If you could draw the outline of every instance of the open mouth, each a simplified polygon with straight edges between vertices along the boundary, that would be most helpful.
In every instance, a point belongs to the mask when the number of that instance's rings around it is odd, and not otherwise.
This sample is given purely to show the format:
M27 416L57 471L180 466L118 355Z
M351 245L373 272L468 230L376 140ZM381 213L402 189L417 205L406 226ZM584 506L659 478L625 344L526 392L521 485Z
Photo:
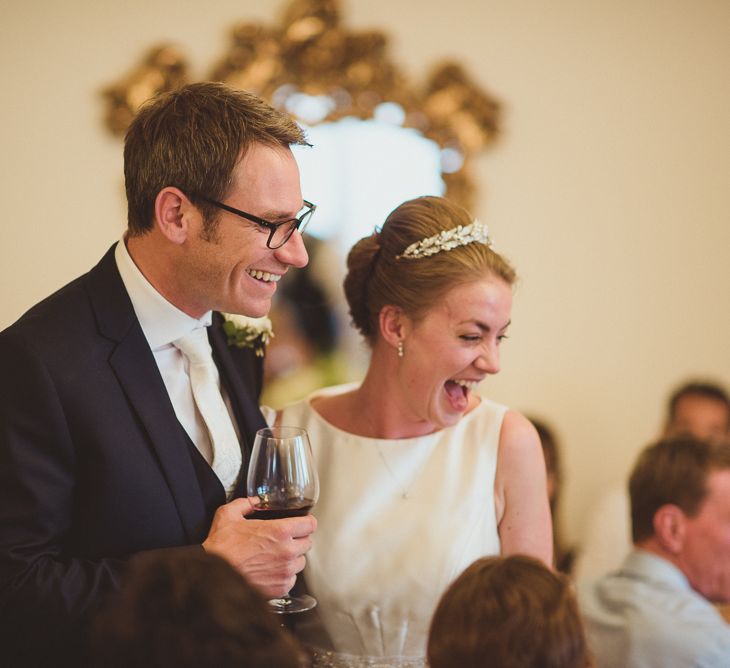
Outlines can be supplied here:
M458 411L465 411L469 403L469 393L478 386L478 381L464 380L448 380L445 384L445 391L454 409Z
M281 275L271 273L264 271L252 269L246 269L246 273L253 278L262 282L267 283L276 283L281 279Z

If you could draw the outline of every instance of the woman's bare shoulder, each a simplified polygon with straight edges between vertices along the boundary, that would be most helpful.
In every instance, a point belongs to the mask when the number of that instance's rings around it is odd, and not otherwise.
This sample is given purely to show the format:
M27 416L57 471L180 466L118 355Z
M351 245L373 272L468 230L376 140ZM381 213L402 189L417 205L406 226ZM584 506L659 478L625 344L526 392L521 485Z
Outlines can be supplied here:
M509 409L505 414L500 437L500 444L509 447L515 443L514 447L524 447L533 448L540 445L538 434L533 424L523 415L517 411Z
M529 420L517 411L508 410L504 418L500 435L498 451L496 479L495 483L498 490L535 475L544 476L545 464L539 437L535 428Z
M324 420L337 427L345 430L349 421L348 417L352 414L354 402L355 389L335 394L320 394L315 396L310 399L310 405Z

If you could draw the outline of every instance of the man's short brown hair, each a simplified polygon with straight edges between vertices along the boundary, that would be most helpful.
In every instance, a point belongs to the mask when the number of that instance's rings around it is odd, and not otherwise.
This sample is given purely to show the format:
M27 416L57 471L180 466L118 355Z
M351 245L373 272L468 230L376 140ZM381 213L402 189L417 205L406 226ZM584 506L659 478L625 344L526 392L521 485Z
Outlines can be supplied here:
M218 200L224 199L231 187L232 174L235 166L251 145L258 143L273 146L307 145L303 130L287 115L275 109L255 95L215 82L203 82L189 85L154 98L142 107L130 125L125 138L124 159L125 184L128 203L128 231L133 237L151 230L156 195L165 187L176 186L198 205L209 226L215 218L215 208L197 199L196 195Z
M669 504L678 506L688 517L696 516L707 493L707 478L712 470L730 469L730 444L712 444L687 435L663 440L644 449L637 460L629 480L629 490L631 502L632 536L635 544L654 536L654 517L659 508Z

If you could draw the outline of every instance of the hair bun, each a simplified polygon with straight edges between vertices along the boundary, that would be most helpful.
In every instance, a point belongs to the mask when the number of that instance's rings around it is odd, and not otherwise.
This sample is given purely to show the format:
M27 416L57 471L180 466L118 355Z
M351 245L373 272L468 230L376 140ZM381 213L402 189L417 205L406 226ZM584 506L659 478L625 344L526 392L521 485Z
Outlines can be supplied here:
M371 277L374 272L381 251L380 234L377 228L372 234L359 240L352 248L347 257L347 274L343 286L353 324L365 338L370 338L373 334L373 328L370 320L368 292L368 288Z

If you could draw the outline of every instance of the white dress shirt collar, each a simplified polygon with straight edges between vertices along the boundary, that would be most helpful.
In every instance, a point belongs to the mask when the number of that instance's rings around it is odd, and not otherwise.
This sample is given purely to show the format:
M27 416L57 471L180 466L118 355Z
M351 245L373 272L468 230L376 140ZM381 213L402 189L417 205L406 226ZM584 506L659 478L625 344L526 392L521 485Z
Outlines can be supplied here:
M210 326L213 312L209 311L199 319L193 318L182 311L162 296L143 275L132 259L126 247L125 240L123 237L117 245L115 251L116 264L144 334L152 351L169 346L172 342L197 328Z

